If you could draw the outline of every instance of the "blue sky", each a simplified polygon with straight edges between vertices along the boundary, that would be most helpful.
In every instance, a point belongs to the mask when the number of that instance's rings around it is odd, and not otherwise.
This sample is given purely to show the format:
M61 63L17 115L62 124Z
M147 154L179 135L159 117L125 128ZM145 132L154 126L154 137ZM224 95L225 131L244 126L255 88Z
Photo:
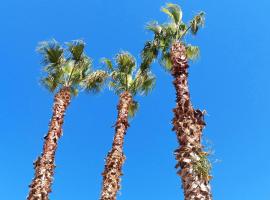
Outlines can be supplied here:
M206 27L195 37L189 38L188 42L201 46L201 57L190 66L190 83L191 95L194 106L208 111L205 139L210 141L215 153L212 157L222 161L214 164L212 185L214 198L218 200L265 200L270 199L269 181L270 177L269 140L270 85L269 80L269 42L270 28L268 23L270 2L266 0L250 1L236 0L207 1L183 0L173 2L181 5L184 12L184 20L189 20L197 11L204 10L206 14ZM161 21L167 20L166 16L160 12L160 8L167 1L155 0L138 0L134 1L120 0L111 1L107 0L30 0L26 1L8 0L0 3L0 56L1 78L0 118L1 124L0 155L1 159L0 172L0 198L7 200L17 200L26 198L33 173L32 163L42 150L43 137L47 132L51 111L53 96L38 83L41 74L40 57L35 51L38 41L54 38L62 42L80 38L86 41L88 55L94 59L95 66L99 66L99 58L104 57L112 57L120 50L127 50L138 57L144 42L152 36L144 28L145 23L154 19ZM132 121L125 142L125 150L127 158L124 168L121 194L118 199L165 200L174 200L183 199L180 181L174 168L175 163L173 152L177 145L175 135L171 130L172 109L176 102L171 77L156 63L153 67L158 79L155 90L148 97L138 97L140 109L137 115ZM61 140L57 151L55 180L51 200L87 200L98 199L101 187L104 158L111 146L113 131L112 126L116 118L116 106L118 98L110 91L106 90L96 96L83 94L74 99L67 113L64 128L64 136Z

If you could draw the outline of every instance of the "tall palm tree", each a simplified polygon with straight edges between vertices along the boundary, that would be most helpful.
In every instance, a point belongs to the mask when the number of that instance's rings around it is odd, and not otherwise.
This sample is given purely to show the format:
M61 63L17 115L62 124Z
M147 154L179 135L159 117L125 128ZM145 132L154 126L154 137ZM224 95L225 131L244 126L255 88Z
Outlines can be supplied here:
M210 172L211 166L208 160L208 153L204 151L202 143L202 131L205 125L204 118L205 111L201 111L193 108L190 98L190 94L188 84L188 61L197 58L199 53L199 48L186 43L184 40L189 33L196 35L199 29L204 23L204 13L200 12L186 25L182 20L182 12L180 7L175 4L168 3L161 10L168 15L170 19L170 23L160 24L155 21L148 24L147 29L153 32L154 36L153 40L146 42L145 46L141 54L143 60L140 68L144 74L148 71L153 61L158 58L161 65L172 75L174 79L173 83L176 91L176 107L174 110L173 129L176 133L178 142L180 146L175 150L175 154L177 162L176 169L180 168L177 172L182 179L182 184L184 191L185 200L200 199L208 200L213 198L212 197L210 186Z
M65 112L70 103L72 96L76 96L81 86L82 85L88 89L94 91L100 90L107 75L105 71L91 71L91 60L85 55L84 51L85 43L79 40L67 43L67 49L62 48L59 43L54 40L40 43L37 50L42 54L45 75L40 82L53 93L55 93L54 100L52 117L50 123L48 132L44 139L45 139L42 153L34 163L35 171L35 176L30 185L30 191L27 200L48 200L53 179L55 164L55 155L59 139L62 135L62 124L63 126Z
M120 188L120 177L122 174L122 166L125 160L125 156L123 150L124 137L129 126L128 116L133 117L138 107L138 102L135 101L134 98L137 94L145 95L152 89L155 79L150 72L146 72L144 76L139 69L136 74L134 73L136 68L136 62L133 56L127 52L120 52L116 57L116 66L114 66L112 61L108 59L103 60L107 66L109 70L110 74L110 80L109 85L112 90L119 96L119 102L117 107L118 113L117 120L115 124L115 134L112 146L112 148L108 154L106 160L105 168L103 174L103 186L100 199L103 200L116 200L117 193Z

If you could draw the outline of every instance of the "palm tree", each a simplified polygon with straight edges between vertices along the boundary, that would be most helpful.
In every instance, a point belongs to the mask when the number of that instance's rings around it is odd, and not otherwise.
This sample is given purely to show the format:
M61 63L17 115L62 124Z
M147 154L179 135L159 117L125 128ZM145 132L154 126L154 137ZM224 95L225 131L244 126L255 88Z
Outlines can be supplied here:
M78 40L67 43L67 49L62 48L55 40L40 43L37 50L42 54L44 67L45 76L42 78L41 82L50 92L55 93L53 108L53 114L50 123L48 132L44 139L45 139L42 153L34 163L35 172L35 176L30 185L30 191L27 200L49 200L49 194L51 191L51 187L53 179L55 164L55 155L59 139L62 135L62 124L63 126L65 112L71 101L71 97L77 95L81 85L89 90L96 91L100 90L107 75L105 71L91 71L91 60L85 55L84 50L85 45L83 41Z
M199 48L186 43L184 39L189 33L196 35L199 29L204 23L204 13L200 12L186 25L182 20L182 12L180 7L175 4L168 3L161 10L168 15L170 19L170 23L160 24L154 21L148 24L146 28L154 33L154 38L146 43L141 55L143 61L140 67L143 73L146 73L149 69L153 61L158 58L161 65L172 75L174 79L173 83L176 91L176 107L174 110L173 129L176 133L178 142L180 146L175 150L175 154L177 162L178 175L182 178L182 184L184 191L185 200L200 199L208 200L213 198L212 197L210 186L210 172L211 166L208 160L208 153L204 151L204 148L202 144L202 131L205 125L204 118L205 111L201 111L193 108L190 98L190 94L188 84L188 61L197 58L199 53Z
M133 117L138 107L138 102L134 101L134 96L138 94L145 95L152 89L155 79L150 72L146 72L144 76L139 69L136 74L134 74L136 67L136 62L133 56L126 52L120 52L116 57L116 66L114 66L112 61L108 59L102 59L109 69L110 75L110 80L109 85L112 90L119 96L119 102L117 107L118 113L117 120L115 124L115 134L112 146L112 148L108 154L106 160L105 168L103 174L103 186L100 199L103 200L116 200L117 193L120 188L120 177L122 174L122 166L125 160L125 156L123 150L124 137L129 126L128 116Z

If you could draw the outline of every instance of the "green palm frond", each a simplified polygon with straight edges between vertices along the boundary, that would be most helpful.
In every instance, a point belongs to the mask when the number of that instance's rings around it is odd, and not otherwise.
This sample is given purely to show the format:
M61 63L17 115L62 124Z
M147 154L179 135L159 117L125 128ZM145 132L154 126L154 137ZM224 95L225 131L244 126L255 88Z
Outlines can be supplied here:
M111 81L108 85L109 85L109 89L114 91L115 93L115 94L119 95L124 91L126 90L126 87L123 85L116 82Z
M53 39L54 40L40 42L38 45L37 50L42 56L42 62L45 66L43 68L44 73L45 72L46 76L42 78L41 79L40 83L51 92L54 92L58 87L60 85L63 83L64 72L62 68L62 66L66 61L64 57L64 50L57 41Z
M147 95L153 88L155 84L155 77L152 73L148 71L147 73L142 73L139 69L136 75L129 88L129 91L134 95L136 95L138 93L141 95Z
M48 69L48 71L50 67L54 67L61 64L61 61L63 61L64 51L64 50L56 40L53 39L48 41L43 41L38 44L37 51L38 52L43 56L43 60L42 63L44 63Z
M190 23L191 29L191 33L194 35L196 35L198 31L199 28L203 26L204 26L205 20L205 13L203 12L201 12L193 18Z
M106 68L110 71L108 72L113 72L114 71L113 64L111 60L107 58L102 58L101 61L101 63L105 64Z
M179 28L176 24L175 24L169 23L171 24L167 24L163 25L164 35L164 37L175 37L177 32Z
M146 29L151 31L156 34L160 34L162 30L162 26L157 23L159 22L155 21L151 21L153 22L149 22L146 26Z
M117 64L117 67L120 72L125 72L123 73L131 74L135 68L136 67L136 63L135 58L128 52L124 52L124 51L117 54L115 59Z
M71 53L71 57L70 59L77 61L77 62L81 60L82 58L83 60L83 54L85 46L85 45L84 41L80 40L74 40L74 41L67 43L66 43L68 47L69 52Z
M177 30L177 26L176 26L173 24L164 24L163 27L162 34L158 37L159 41L159 48L163 51L168 49L172 43L172 42L176 40L178 31Z
M142 95L147 95L153 88L155 84L156 79L155 76L154 76L150 73L149 73L143 77L143 80L139 89L139 91L141 94Z
M161 8L161 11L167 14L172 20L175 24L179 25L182 20L182 13L181 9L177 4L167 3L166 6Z
M129 75L127 73L118 71L119 70L116 70L111 73L111 80L109 84L109 88L112 90L114 90L116 94L121 94L122 92L127 90L128 88L128 77Z
M139 103L136 101L134 101L130 104L128 112L129 117L134 117L137 112L139 108Z
M140 66L140 70L141 69L143 73L144 72L149 70L150 66L155 59L157 58L158 54L158 47L157 42L147 41L149 42L146 42L144 47L142 51L141 50L141 55L142 61Z
M92 64L92 60L88 57L84 55L84 56L81 57L79 61L74 61L76 60L69 61L72 63L73 63L71 67L71 72L69 74L69 80L70 84L80 84L80 82L84 80L89 73L91 72Z
M72 95L73 96L77 96L79 92L79 89L75 87L72 87L71 86L70 91Z
M198 58L200 53L199 47L197 46L187 45L186 48L187 57L192 60L194 60Z
M196 34L199 28L203 26L205 21L205 12L199 12L190 22L187 26L182 20L182 12L181 7L176 4L168 3L163 7L162 6L161 11L167 14L172 20L168 23L161 24L156 21L151 22L146 25L146 28L154 33L154 36L152 40L146 42L144 47L141 53L142 62L140 66L142 73L149 71L152 63L156 59L160 56L159 62L167 71L171 71L172 67L172 63L170 58L170 54L171 48L173 43L177 41L186 44L183 40L184 36L191 32L192 34ZM186 45L187 49L187 55L189 59L196 59L199 55L199 48L195 46Z
M58 86L59 83L56 81L55 80L52 76L50 76L42 78L40 82L41 82L41 84L51 92L54 92Z
M136 74L135 75L136 61L135 59L130 53L126 52L120 52L116 57L115 62L115 66L113 66L113 63L108 59L105 60L105 64L111 69L110 75L109 88L115 92L116 94L120 94L127 91L131 93L134 97L138 93L142 95L146 94L150 91L154 84L155 79L149 70L144 71L143 73L141 69L138 70Z
M89 74L82 83L82 85L85 89L86 91L91 92L95 92L93 93L99 92L102 88L109 75L108 74L106 71L100 70L95 71L90 73Z
M76 96L80 88L86 89L87 91L98 92L102 87L105 81L108 76L107 72L99 70L93 72L91 68L92 66L92 60L84 54L85 44L82 40L75 40L69 43L65 43L67 48L61 47L59 43L52 39L51 41L39 43L37 50L41 53L43 57L44 69L44 76L41 80L41 83L52 92L63 87L69 87L71 91L72 95Z
M170 53L166 51L164 51L163 53L162 51L161 60L160 58L159 63L163 66L166 71L171 71L172 67L172 61L171 63Z

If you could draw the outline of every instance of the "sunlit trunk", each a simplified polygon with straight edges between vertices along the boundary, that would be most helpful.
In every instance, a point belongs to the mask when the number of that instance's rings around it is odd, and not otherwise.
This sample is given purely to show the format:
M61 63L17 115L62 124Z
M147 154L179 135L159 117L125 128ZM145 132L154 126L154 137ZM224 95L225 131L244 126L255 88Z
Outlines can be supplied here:
M185 200L211 200L212 196L210 187L209 162L207 158L207 153L203 152L202 139L202 132L205 125L204 118L204 113L199 110L195 110L192 105L190 99L190 94L188 84L188 60L186 54L186 48L181 42L175 42L171 49L171 58L173 65L172 74L174 78L173 84L174 84L176 91L176 107L174 110L173 129L176 133L178 141L180 146L175 150L175 154L177 162L176 169L180 168L178 172L179 176L182 178L182 185L184 192Z
M122 172L122 166L125 160L125 156L123 150L124 137L129 126L128 119L128 113L129 107L132 101L132 97L130 93L125 92L120 95L120 99L119 103L117 107L118 113L117 121L115 125L115 134L111 150L108 154L106 160L105 168L102 174L103 178L103 185L100 200L116 200L117 193L120 188L120 184Z
M30 191L27 200L49 200L49 193L51 192L51 188L53 180L54 171L55 165L55 155L59 139L62 135L62 127L64 119L65 112L67 108L70 103L71 97L69 88L63 88L55 95L53 109L53 113L50 124L48 133L44 139L45 139L42 153L34 163L35 172L35 176L30 185Z

